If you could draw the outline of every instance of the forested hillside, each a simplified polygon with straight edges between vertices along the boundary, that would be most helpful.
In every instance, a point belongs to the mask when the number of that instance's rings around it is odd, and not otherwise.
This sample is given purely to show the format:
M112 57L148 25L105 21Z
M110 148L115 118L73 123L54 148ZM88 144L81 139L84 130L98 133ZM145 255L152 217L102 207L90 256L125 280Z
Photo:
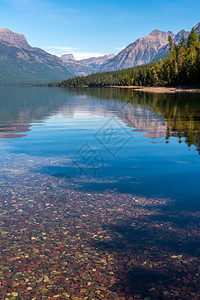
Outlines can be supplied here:
M194 27L191 31L187 40L183 37L179 45L174 44L170 35L169 38L170 53L167 59L153 64L117 71L93 74L85 77L78 77L67 80L60 83L57 85L66 87L85 86L95 87L118 86L129 86L133 85L140 86L200 86L200 40L196 33Z

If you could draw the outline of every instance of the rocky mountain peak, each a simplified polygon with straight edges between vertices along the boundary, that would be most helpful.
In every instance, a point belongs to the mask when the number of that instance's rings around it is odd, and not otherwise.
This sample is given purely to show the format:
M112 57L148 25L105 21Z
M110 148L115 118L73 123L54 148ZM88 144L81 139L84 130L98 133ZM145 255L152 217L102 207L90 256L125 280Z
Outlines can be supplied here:
M61 57L62 61L65 62L70 61L68 60L72 61L75 61L75 59L73 55L74 54L63 54Z
M184 30L183 28L182 30L178 32L176 36L182 36L186 34L186 33L190 33L189 32Z
M7 28L0 28L0 34L1 32L4 33L10 33L11 31Z
M6 28L0 28L0 40L2 40L9 43L19 47L21 48L28 49L28 50L32 48L31 47L28 43L25 36L22 34L16 33L11 31L10 29Z
M173 42L178 45L181 41L183 36L186 40L188 38L189 32L189 31L182 30L180 31L179 31L175 37L174 36Z
M160 31L156 29L157 30L153 30L149 35L150 36L154 35L152 36L157 36L162 32Z
M146 37L151 36L158 37L169 36L169 35L173 37L176 35L172 32L170 31L166 32L162 31L160 31L156 29L157 30L154 30Z

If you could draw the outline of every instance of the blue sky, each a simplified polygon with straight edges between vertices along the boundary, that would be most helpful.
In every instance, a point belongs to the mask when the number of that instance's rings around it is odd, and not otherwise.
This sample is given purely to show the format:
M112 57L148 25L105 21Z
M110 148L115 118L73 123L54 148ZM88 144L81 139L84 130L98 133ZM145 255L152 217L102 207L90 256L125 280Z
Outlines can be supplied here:
M176 33L182 29L190 30L196 23L200 22L200 0L145 0L141 1L129 0L101 0L103 1L75 0L0 0L0 28L8 28L15 32L22 33L26 36L28 41L31 46L36 46L54 54L73 53L77 59L85 57L96 56L103 54L117 53L124 47L133 42L138 38L146 35L155 29L166 31L170 30Z

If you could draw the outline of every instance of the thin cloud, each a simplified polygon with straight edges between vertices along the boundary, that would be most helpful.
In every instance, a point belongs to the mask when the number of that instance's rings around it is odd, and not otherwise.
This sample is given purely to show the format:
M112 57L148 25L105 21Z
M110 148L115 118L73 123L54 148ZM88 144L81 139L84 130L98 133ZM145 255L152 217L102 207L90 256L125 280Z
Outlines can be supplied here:
M78 60L85 59L89 58L94 57L104 56L105 54L100 53L96 52L73 52L74 57Z
M49 46L45 48L48 52L54 55L60 56L64 54L73 54L75 58L76 59L78 60L85 59L89 58L94 57L104 56L105 54L106 53L92 52L87 52L77 51L80 49L72 47L54 46Z
M116 50L119 51L123 50L126 46L122 47L117 47Z
M67 52L74 51L78 50L78 48L70 47L56 46L50 46L46 47L46 50L52 50L50 51L58 50L62 52L65 51Z

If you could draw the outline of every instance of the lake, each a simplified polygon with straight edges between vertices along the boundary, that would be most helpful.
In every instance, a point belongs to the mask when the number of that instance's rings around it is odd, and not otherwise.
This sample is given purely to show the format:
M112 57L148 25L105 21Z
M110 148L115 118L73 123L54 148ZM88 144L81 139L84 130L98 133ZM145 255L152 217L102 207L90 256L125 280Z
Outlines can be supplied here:
M148 94L116 89L82 89L74 90L39 88L1 88L0 116L1 140L1 147L4 153L10 154L16 168L23 168L23 158L30 159L35 163L43 158L48 159L51 164L42 163L37 171L39 176L43 173L59 177L69 177L80 179L82 188L93 190L115 189L119 191L153 197L169 197L173 199L188 202L199 200L200 164L200 95L168 95ZM61 161L54 164L51 159Z
M199 275L195 273L199 255L199 225L200 197L199 187L200 179L200 94L156 94L135 92L130 89L99 89L85 88L72 89L33 87L0 87L0 157L1 211L0 216L3 271L5 278L4 286L0 290L0 295L4 297L14 292L17 297L54 297L65 300L75 295L81 299L109 299L139 295L137 300L149 295L155 300L167 290L168 300L171 295L179 295L179 299L190 299L191 293L198 293L198 288L193 281L193 290L182 291L182 287L191 286L190 277L186 283L183 278L192 273L198 283ZM178 265L183 256L185 260L185 273L180 273ZM180 288L175 288L177 280Z

